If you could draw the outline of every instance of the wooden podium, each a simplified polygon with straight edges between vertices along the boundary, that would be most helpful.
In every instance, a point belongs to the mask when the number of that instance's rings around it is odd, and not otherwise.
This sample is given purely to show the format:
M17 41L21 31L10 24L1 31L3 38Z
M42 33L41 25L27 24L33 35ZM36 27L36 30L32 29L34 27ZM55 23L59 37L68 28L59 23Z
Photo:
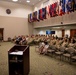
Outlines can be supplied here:
M16 45L12 47L8 52L8 61L9 71L9 75L28 75L30 70L30 66L29 55L29 46L24 46Z

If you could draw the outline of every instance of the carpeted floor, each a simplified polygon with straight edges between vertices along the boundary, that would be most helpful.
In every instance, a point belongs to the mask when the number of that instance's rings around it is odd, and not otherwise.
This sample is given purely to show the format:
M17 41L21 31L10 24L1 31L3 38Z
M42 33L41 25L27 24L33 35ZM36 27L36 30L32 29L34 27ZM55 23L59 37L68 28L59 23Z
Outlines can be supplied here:
M58 59L50 56L42 55L41 55L35 51L35 46L30 46L30 71L29 75L76 75L76 64L69 64L69 62L61 61ZM8 51L13 45L14 47L14 44L10 42L3 42L1 43L0 44L1 44L0 49L0 75L8 75Z

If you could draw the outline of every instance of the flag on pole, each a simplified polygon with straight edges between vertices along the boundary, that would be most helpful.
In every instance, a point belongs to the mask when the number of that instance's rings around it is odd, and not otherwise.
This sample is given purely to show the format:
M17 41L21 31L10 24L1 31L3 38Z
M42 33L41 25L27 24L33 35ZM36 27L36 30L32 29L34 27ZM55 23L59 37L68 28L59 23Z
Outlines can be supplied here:
M46 9L46 18L48 19L50 16L49 12L50 6L49 5L45 7Z
M67 15L68 11L67 7L68 5L68 0L66 0L65 5L65 12Z
M39 12L39 19L42 20L43 20L42 13L42 9L40 9Z
M57 16L57 2L55 2L53 6L54 14L53 16L55 16L53 17Z
M75 0L72 0L71 3L71 11L74 12L74 10Z
M76 10L76 0L74 0L75 4L74 2L74 10Z
M31 12L29 15L28 13L28 22L31 22L29 23L33 22L33 17Z
M51 15L53 18L54 14L54 4L51 4Z
M30 23L31 22L30 19L30 14L28 14L28 22Z
M31 12L30 17L30 21L33 22L33 14Z
M42 15L43 19L46 19L46 8L42 8Z
M62 14L65 14L65 4L66 0L62 0Z
M40 21L39 18L39 9L37 12L37 21L39 22Z
M59 14L59 6L57 1L56 3L56 16L60 15Z
M33 20L34 22L37 21L37 11L33 12Z
M50 17L52 17L52 6L51 4L49 9Z
M62 8L62 0L60 0L59 5L59 14L61 17L63 13Z
M66 6L68 15L72 10L72 0L68 0Z

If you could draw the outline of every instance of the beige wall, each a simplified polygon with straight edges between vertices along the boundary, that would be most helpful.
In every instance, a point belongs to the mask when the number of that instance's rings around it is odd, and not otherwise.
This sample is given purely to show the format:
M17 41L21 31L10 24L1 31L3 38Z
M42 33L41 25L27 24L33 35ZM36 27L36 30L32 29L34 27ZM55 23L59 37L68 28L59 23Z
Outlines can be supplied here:
M51 28L53 29L47 28L42 28L38 29L34 29L34 34L41 34L39 35L43 34L46 35L46 31L49 30L55 31L55 32L54 36L58 35L56 36L61 37L62 37L62 30L60 29L55 28L57 29L55 29ZM70 29L65 29L65 34L64 35L68 34L69 38L70 36ZM75 28L76 28L76 27L75 26Z
M64 35L68 34L69 38L70 36L70 30L72 29L76 29L76 25L72 25L66 26L67 25L63 26L53 27L50 26L48 27L44 27L36 28L34 30L34 34L45 34L46 36L46 31L49 30L55 31L55 37L57 34L58 37L62 37L62 29L66 30L65 31Z
M32 24L29 24L28 21L28 14L32 12L32 7L25 5L18 4L9 2L1 1L0 2L0 28L4 28L4 40L7 40L8 36L9 37L13 38L16 34L16 36L21 35L28 35L32 34L33 28ZM11 14L7 15L9 14L6 14L6 10L7 8L11 10Z
M33 10L33 8L31 6L25 5L14 3L9 2L5 1L0 1L0 15L2 16L6 16L17 17L28 18L28 14L32 12ZM10 9L11 10L11 14L10 15L6 14L6 9Z
M32 30L29 30L29 26L32 28L31 26L33 25L29 25L28 22L27 18L23 18L13 17L9 17L5 16L7 17L3 16L0 16L0 28L4 28L4 40L7 40L8 36L9 37L13 38L16 34L16 36L21 35L29 35L31 31L31 35L32 34Z

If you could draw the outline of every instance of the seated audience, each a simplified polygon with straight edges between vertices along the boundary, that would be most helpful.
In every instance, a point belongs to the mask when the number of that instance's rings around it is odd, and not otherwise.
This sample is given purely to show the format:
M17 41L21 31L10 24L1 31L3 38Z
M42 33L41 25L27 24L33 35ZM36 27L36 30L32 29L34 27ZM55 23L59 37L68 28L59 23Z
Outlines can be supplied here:
M47 54L47 49L48 51L49 46L47 42L45 42L45 45L43 49L43 54Z
M23 37L19 36L15 39L15 43L18 44L19 44L19 42L23 39L21 38Z
M60 48L61 44L60 43L60 39L57 39L56 42L55 46L58 50Z
M45 39L45 41L41 43L41 45L39 49L40 54L46 54L47 52L47 50L49 47L48 43Z
M63 47L67 47L68 46L68 42L66 37L65 39L64 37L63 42L61 45Z
M41 44L40 42L39 52L40 54L44 52L43 51L45 44L43 41Z
M22 40L18 43L21 45L26 45L27 43L25 36L22 36Z
M68 45L68 47L74 47L75 41L74 39L71 39L71 41Z

